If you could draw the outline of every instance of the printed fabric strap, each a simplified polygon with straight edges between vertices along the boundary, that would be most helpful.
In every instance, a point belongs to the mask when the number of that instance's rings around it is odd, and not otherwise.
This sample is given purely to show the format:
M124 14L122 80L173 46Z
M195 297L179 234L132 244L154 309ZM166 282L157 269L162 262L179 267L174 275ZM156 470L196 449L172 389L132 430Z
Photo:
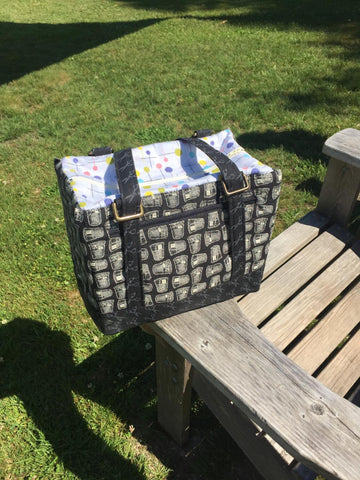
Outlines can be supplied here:
M126 281L127 309L135 311L142 306L142 286L139 258L140 251L139 236L139 219L136 218L119 222L119 227L121 230L123 243L124 271ZM141 198L131 150L131 148L116 152L113 155L117 180L121 194L121 199L116 201L117 208L120 215L124 217L138 214L140 210Z
M224 154L200 139L200 134L195 137L182 139L180 140L193 145L201 150L218 166L227 189L228 199L229 223L229 232L232 255L232 280L236 281L240 281L244 275L246 258L245 257L245 230L244 203L241 190L249 186L250 178L247 182L243 173L239 171L238 167ZM232 194L232 192L236 192L240 189L239 193Z
M226 155L212 147L200 138L196 137L192 137L190 138L181 138L180 141L190 144L201 150L214 162L221 172L222 178L227 188L228 192L233 192L243 188L247 185L244 175L238 168L235 163L230 160Z
M139 218L119 222L123 237L124 271L126 280L128 309L134 311L142 306L142 281L139 258L140 249L139 234ZM121 216L131 216L139 214L141 206L141 197L131 150L131 148L113 153L117 180L121 194L121 199L115 201ZM229 215L229 230L232 255L232 280L241 279L244 273L245 263L244 204L241 193L236 193L228 197ZM247 184L243 173L239 171L236 165L225 155L198 138L179 139L180 141L192 144L203 151L219 168L229 193L245 188Z

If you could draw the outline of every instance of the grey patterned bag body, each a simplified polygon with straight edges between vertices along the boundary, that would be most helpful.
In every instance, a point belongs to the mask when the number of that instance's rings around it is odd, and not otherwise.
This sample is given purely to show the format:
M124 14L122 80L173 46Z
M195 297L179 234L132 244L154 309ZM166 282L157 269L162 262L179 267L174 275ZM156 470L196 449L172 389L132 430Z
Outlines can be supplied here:
M199 137L180 140L181 149L198 152L219 167L221 175L202 183L182 184L182 188L158 188L158 193L141 195L138 173L131 148L109 155L100 149L98 157L85 157L89 163L104 158L113 165L119 194L107 199L102 207L85 208L74 186L75 179L65 171L61 159L55 162L74 267L80 292L89 313L102 332L112 334L147 322L151 322L213 303L258 290L262 277L280 192L281 172L270 169L245 175L231 159Z

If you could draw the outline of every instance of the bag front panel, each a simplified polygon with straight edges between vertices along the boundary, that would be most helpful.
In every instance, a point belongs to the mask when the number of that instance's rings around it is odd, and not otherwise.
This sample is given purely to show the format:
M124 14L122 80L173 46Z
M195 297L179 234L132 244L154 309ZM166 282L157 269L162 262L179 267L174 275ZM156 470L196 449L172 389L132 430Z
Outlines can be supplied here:
M169 303L187 299L207 289L216 287L223 282L229 281L231 276L231 258L229 254L229 236L223 208L220 206L202 209L177 217L179 218L169 217L169 222L150 222L146 227L142 228L140 233L141 243L141 265L143 281L144 303L146 307L161 303Z
M130 327L185 311L228 298L232 295L244 293L258 289L261 278L275 216L281 179L279 171L251 176L251 191L243 194L246 261L243 279L232 279L232 254L229 240L227 202L220 183L211 183L177 191L143 197L144 218L139 221L139 250L141 269L138 281L142 283L143 297L136 311L129 311L126 299L126 279L124 273L123 241L119 224L114 221L111 208L107 207L90 210L81 209L75 200L71 187L65 175L58 171L59 182L74 266L80 292L90 314L103 332L112 334Z

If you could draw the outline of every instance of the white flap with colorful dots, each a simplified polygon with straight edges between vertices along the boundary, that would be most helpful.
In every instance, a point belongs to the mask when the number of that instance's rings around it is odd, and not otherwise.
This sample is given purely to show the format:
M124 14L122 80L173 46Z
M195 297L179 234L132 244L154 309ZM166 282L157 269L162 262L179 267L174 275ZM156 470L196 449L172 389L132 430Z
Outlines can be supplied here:
M139 185L141 196L147 196L174 190L184 189L204 183L217 181L220 171L208 156L194 146L178 140L153 144L132 149L132 153ZM116 179L115 168L113 162L113 154L98 156L66 156L61 161L63 171L68 178L80 207L86 209L92 209L111 205L114 199L121 197ZM201 139L229 157L244 174L271 172L273 169L259 162L245 151L236 141L230 129L227 129L218 133Z

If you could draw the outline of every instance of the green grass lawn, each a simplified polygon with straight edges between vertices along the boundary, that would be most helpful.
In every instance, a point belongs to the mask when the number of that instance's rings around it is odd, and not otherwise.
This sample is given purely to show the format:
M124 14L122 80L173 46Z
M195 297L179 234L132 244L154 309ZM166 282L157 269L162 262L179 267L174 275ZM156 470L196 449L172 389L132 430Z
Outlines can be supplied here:
M171 442L156 423L156 401L153 339L138 329L110 338L99 333L89 318L77 292L53 165L53 157L86 153L94 146L111 145L117 149L187 136L200 127L217 131L230 126L240 143L260 161L283 170L284 179L275 235L315 206L327 163L321 152L325 138L346 127L360 128L359 57L360 7L351 0L273 0L235 1L195 0L172 1L62 0L15 0L1 3L0 10L0 463L1 480L39 480L184 479L189 480L260 479L199 400L193 402L193 438L183 451Z

